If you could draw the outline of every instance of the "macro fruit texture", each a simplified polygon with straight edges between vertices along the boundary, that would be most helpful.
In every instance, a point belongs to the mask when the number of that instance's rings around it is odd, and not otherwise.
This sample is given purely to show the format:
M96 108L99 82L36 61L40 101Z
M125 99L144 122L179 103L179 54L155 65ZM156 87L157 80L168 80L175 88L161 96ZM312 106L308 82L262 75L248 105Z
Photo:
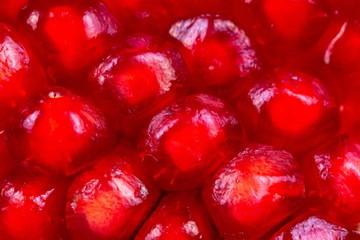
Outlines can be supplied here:
M221 100L212 96L204 94L197 94L188 96L179 101L174 103L163 110L153 117L146 130L144 137L140 139L140 152L143 164L148 168L152 175L154 180L165 190L188 190L201 186L204 182L215 170L220 165L232 154L233 148L238 142L241 142L241 130L234 115Z
M270 240L276 240L280 239L284 240L301 239L326 239L333 240L337 239L346 240L354 240L359 239L360 235L358 233L350 231L328 220L320 215L313 213L306 212L297 218L296 218L286 225L273 236Z
M242 119L243 123L246 127L248 134L254 141L258 141L285 149L295 154L300 154L307 151L316 146L328 138L334 137L340 128L338 107L334 98L332 98L324 84L318 79L308 74L286 69L275 69L274 72L264 76L254 81L250 81L249 84L244 84L235 90L235 97L238 113Z
M304 171L305 181L307 185L307 194L312 201L316 202L321 209L328 215L334 218L339 218L349 226L356 225L359 221L360 209L358 203L360 199L358 188L360 181L358 172L360 168L360 146L358 140L348 138L343 136L307 156L302 162Z
M118 131L131 137L136 137L140 131L151 118L155 114L174 101L184 95L187 90L187 73L185 64L181 55L176 46L168 41L162 40L155 36L146 34L138 34L129 36L117 46L92 70L84 88L87 95L93 97L107 115L117 127Z
M65 175L70 175L91 165L97 155L111 148L115 141L116 135L107 123L103 114L96 108L92 106L78 96L65 89L58 87L53 87L37 94L19 109L18 113L14 116L5 132L7 139L9 149L13 154L22 164L46 172Z
M360 5L358 0L67 0L1 0L0 5L0 240L78 240L93 239L120 240L191 239L216 240L333 240L360 239L360 79Z
M268 146L262 145L252 145L237 153L239 154L221 167L205 185L203 192L205 204L222 236L226 239L254 239L262 237L264 234L298 209L303 204L305 197L305 191L303 179L299 166L290 154L282 150L278 150Z
M141 228L135 238L135 240L146 239L213 239L217 236L209 216L201 200L201 195L196 191L192 191L190 192L168 193L162 198L157 207Z
M1 239L59 239L68 237L65 227L65 205L66 199L65 195L67 190L67 180L55 179L40 175L36 175L29 173L25 170L18 170L17 172L3 179L0 184L1 193L0 198L1 211L0 218Z
M82 86L81 78L86 77L90 67L102 58L115 38L120 36L123 32L122 26L103 3L99 1L86 1L78 0L74 1L62 0L57 1L35 0L31 0L19 13L21 21L19 25L30 38L34 38L32 42L44 64L48 76L59 84L65 85L77 89Z
M206 87L222 87L249 75L259 67L259 62L254 48L245 32L229 19L219 17L218 15L202 15L192 18L179 21L172 25L168 33L180 42L184 46L183 54L190 70L193 87L201 91L206 90Z
M133 236L136 230L141 224L152 209L160 195L160 191L151 181L145 170L139 163L138 155L131 148L125 149L121 146L113 152L101 158L99 163L92 168L84 171L75 178L68 192L66 221L69 233L73 239L127 239Z
M1 46L0 53L0 110L1 117L0 122L0 129L3 130L5 125L11 114L18 105L22 103L33 94L47 86L48 82L45 77L42 66L41 66L36 57L28 46L26 40L13 28L5 24L0 24L0 42Z

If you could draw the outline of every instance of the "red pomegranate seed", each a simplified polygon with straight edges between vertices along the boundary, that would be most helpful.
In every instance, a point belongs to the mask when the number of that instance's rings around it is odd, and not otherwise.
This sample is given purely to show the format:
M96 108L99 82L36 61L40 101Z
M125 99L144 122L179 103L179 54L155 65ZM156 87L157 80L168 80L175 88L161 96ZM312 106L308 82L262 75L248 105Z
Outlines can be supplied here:
M136 235L135 240L148 239L176 239L180 240L193 239L215 239L216 236L215 231L209 216L201 200L201 195L196 192L181 192L177 193L170 193L165 195L154 211L146 221Z
M130 239L145 219L156 203L159 197L160 193L151 181L145 170L141 165L136 152L129 147L124 145L102 158L98 164L82 173L76 177L71 186L68 193L67 208L67 225L72 239Z
M179 190L192 189L201 186L203 182L207 179L232 151L233 147L241 137L238 123L234 115L221 100L212 96L203 94L199 94L189 96L172 104L153 117L142 139L140 148L143 162L159 185L164 189L169 190Z
M360 234L353 231L349 230L330 221L315 213L306 212L301 215L288 223L277 232L270 240L284 240L307 239L316 239L339 240L355 240L360 239Z
M48 75L52 78L56 80L57 84L81 89L83 83L81 79L87 76L89 69L101 59L106 52L122 33L122 28L119 23L102 2L95 0L56 1L38 0L32 0L22 11L20 15L21 23L22 28L28 32L29 38L33 37L34 46L39 54L47 70Z
M14 155L25 165L43 170L65 175L73 174L85 168L94 163L94 158L101 153L111 148L115 139L115 134L107 123L105 118L100 111L76 95L62 88L54 87L39 93L35 96L26 104L18 110L17 116L13 118L9 126L6 130L6 134L9 148Z
M192 84L196 89L203 90L209 87L221 87L237 80L242 77L248 76L254 71L259 68L259 62L254 47L245 32L233 22L225 18L220 17L216 15L202 15L191 18L181 20L173 24L168 33L183 45L183 54L188 65L190 73L192 73Z
M216 226L224 239L258 239L297 210L304 203L305 192L303 180L298 164L288 152L263 145L250 145L242 151L234 158L221 167L209 180L205 185L203 191L203 198L206 206Z
M305 158L302 162L305 181L307 188L307 194L314 205L325 211L327 215L351 227L357 224L360 220L360 194L358 190L360 186L360 143L358 140L341 137L335 141L327 144Z
M67 185L66 180L51 179L47 177L39 175L31 175L24 171L18 169L15 175L2 179L0 183L0 223L1 239L20 239L24 240L37 239L68 239L65 227L65 208Z
M0 5L0 20L8 24L0 23L0 239L8 240L167 239L245 239L311 239L360 239L360 194L356 193L360 185L360 123L360 4L355 0L134 0L1 0Z
M281 69L277 69L274 73L266 76L262 79L251 81L248 86L244 87L239 91L237 99L237 107L240 117L243 121L251 138L265 143L283 148L295 154L304 152L318 145L323 141L335 135L339 128L339 110L334 100L320 80L308 74Z
M0 131L3 130L15 107L24 102L25 100L38 91L48 86L48 83L43 72L43 70L36 57L26 45L26 41L13 29L10 26L0 23L0 104Z
M171 44L167 42L150 35L140 34L129 36L119 47L115 48L93 69L87 82L88 94L94 97L100 107L117 126L119 130L129 136L136 136L152 116L181 96L185 91L187 71L182 58L178 50Z

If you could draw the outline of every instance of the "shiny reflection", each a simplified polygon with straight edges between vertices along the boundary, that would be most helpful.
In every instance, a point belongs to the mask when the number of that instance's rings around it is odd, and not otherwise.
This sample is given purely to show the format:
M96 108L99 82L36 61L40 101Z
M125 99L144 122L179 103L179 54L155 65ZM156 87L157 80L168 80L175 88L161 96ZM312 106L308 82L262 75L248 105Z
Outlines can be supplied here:
M329 223L324 220L312 216L292 228L291 233L292 239L303 239L305 235L307 240L308 239L345 239L346 235L348 235L348 231L345 229L335 225Z
M97 8L92 8L85 12L82 20L84 25L87 38L90 39L98 37L101 34L108 33L106 34L112 35L116 34L118 32L118 28L116 20L114 19L107 9L103 4L99 4Z
M286 94L289 96L291 96L298 99L304 103L304 104L309 106L318 104L319 102L318 98L314 96L315 97L313 97L298 93L296 93L289 89L285 89L284 92Z
M156 224L147 235L146 234L145 240L151 240L159 238L162 236L163 229L163 225L161 224Z
M205 126L208 130L208 133L211 138L213 138L217 137L222 129L222 127L226 125L226 122L222 123L221 123L223 119L216 113L208 110L206 109L200 109L200 110L196 112L195 116L191 118L193 119L190 121L196 125L200 123Z
M109 186L111 186L115 193L119 195L120 199L123 199L123 205L129 207L133 207L141 204L147 197L149 193L146 187L139 179L134 176L125 174L121 171L117 171L113 174L112 175L112 179L108 182Z
M357 179L360 179L360 158L359 154L349 151L351 152L347 152L345 156L345 160L343 169L342 169L345 176L348 176L355 175Z
M164 124L165 122L162 117L162 115L158 115L153 118L151 123L149 126L151 133L153 133L156 140L160 140L163 135L169 131L179 120L177 119L166 121L166 124Z
M34 112L29 115L23 122L23 126L26 130L31 131L33 128L35 124L38 117L39 117L40 111L38 110Z
M329 175L329 171L332 165L331 158L330 154L318 154L314 156L315 163L320 177L322 180L326 180L327 179Z
M231 44L235 47L234 49L238 51L238 55L244 57L243 62L246 63L253 64L256 53L255 52L250 46L251 46L250 39L247 37L245 32L237 27L234 23L228 20L220 19L215 19L214 24L214 28L215 32L223 32L228 33L231 37L232 41ZM254 67L256 66L251 66Z
M81 190L81 194L79 197L79 198L83 197L84 201L93 199L97 191L101 186L100 181L99 179L92 179L88 181ZM76 201L75 201L72 203L72 208L75 209L76 207ZM74 206L73 204L74 202L75 204Z
M46 206L46 202L49 197L54 191L56 189L51 189L45 192L45 193L38 196L31 196L30 198L39 208L39 210L41 210Z
M268 196L272 196L274 202L285 197L280 190L273 191L278 186L299 186L299 198L301 198L302 186L302 179L299 172L296 169L297 165L291 155L284 151L274 149L268 146L263 145L255 146L255 148L248 148L241 152L226 165L221 170L221 172L214 181L212 189L212 196L216 203L220 205L236 205L240 203L254 204L258 204Z
M173 37L178 40L188 49L196 52L201 44L215 40L219 44L223 45L223 51L231 51L231 56L233 56L231 60L235 64L236 70L240 76L245 76L250 71L258 68L258 62L255 50L252 48L250 40L244 31L241 29L231 21L226 19L221 18L217 15L212 15L208 14L197 17L179 21L172 25L168 33ZM223 63L218 61L217 56L209 56L213 62L213 64L207 67L210 72L215 69L220 68ZM230 50L225 50L228 46ZM199 59L200 62L205 60Z
M261 109L265 103L267 103L275 96L276 92L276 88L274 85L268 86L263 86L263 84L256 84L249 92L249 96L253 104L256 108L256 109L260 114L261 110Z
M27 20L26 19L26 23L33 29L31 30L36 30L38 27L38 23L40 15L40 12L38 11L32 11L29 16Z
M208 30L209 24L209 20L205 17L198 17L200 18L195 18L182 21L179 21L173 25L169 31L169 34L176 39L181 40L182 44L187 48L190 49L194 48L192 47L199 42L202 42L205 38Z
M112 75L111 71L118 63L121 58L114 57L110 56L109 56L103 61L102 61L100 65L95 69L94 74L94 75L98 82L100 86L103 86L106 80L110 78Z
M18 71L25 68L29 64L30 60L28 55L25 49L11 38L9 36L5 36L4 40L0 45L0 80L4 81L9 81L11 76Z
M195 237L199 235L200 233L200 232L197 225L195 221L190 220L184 224L183 227L184 232L186 233L190 236Z
M86 132L86 128L84 123L80 116L77 114L73 112L70 112L69 114L70 120L72 124L72 126L75 132L80 135Z
M156 78L160 86L160 93L163 94L169 91L171 87L173 81L177 80L176 79L176 75L175 70L172 65L172 63L169 58L160 53L156 53L148 52L147 53L141 54L134 57L139 62L144 64L152 70L156 76Z
M101 23L95 13L88 11L86 11L83 17L83 22L85 26L85 28L86 34L88 39L95 38L97 37L100 32L101 34L102 27Z
M330 64L331 60L331 57L333 49L335 45L341 38L345 32L347 27L347 22L345 22L342 26L340 30L334 38L332 39L327 48L324 55L324 59L323 59L325 64Z
M12 204L16 206L23 206L25 201L25 199L23 191L19 190L16 189L11 183L7 183L5 187L1 190L1 196L4 196L10 204ZM2 210L4 210L3 208Z

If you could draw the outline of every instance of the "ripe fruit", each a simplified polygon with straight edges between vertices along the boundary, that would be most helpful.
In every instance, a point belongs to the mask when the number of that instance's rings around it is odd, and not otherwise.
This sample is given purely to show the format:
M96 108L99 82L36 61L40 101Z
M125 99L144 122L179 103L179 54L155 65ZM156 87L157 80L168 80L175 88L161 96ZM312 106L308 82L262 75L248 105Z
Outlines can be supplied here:
M246 33L231 20L214 15L207 14L181 20L173 24L168 33L180 42L184 46L183 54L192 76L192 84L195 89L205 89L213 87L222 87L235 81L239 81L239 78L246 77L259 68L259 62L254 47Z
M360 238L359 234L331 222L315 213L307 212L298 217L293 220L287 224L272 237L271 240L279 240L310 239L317 239L340 240L356 240Z
M220 168L209 180L205 185L203 191L203 198L206 206L217 228L224 239L258 239L301 207L304 202L305 192L302 173L297 163L290 154L282 150L278 150L268 146L262 145L250 145L240 152L232 159Z
M310 200L314 203L317 208L321 208L327 215L343 223L343 225L352 226L356 225L360 220L360 194L358 190L360 186L360 145L358 141L353 139L349 139L346 137L342 137L333 142L324 146L307 156L302 162L302 166L304 170L305 182L307 186L307 194Z
M0 19L7 23L0 23L0 239L8 240L145 239L222 239L226 240L279 239L359 239L360 188L360 104L360 24L359 4L354 0L109 0L1 0L0 5Z
M70 175L78 172L94 163L94 158L98 155L109 149L113 146L115 139L115 135L102 113L86 101L69 91L59 87L53 87L45 91L39 93L18 110L18 114L14 117L6 130L6 134L9 148L12 154L24 165L38 169L42 171L65 175Z
M242 86L235 90L237 108L250 137L255 141L259 141L264 143L283 148L295 154L299 154L312 148L328 138L333 137L337 132L339 128L339 115L336 103L320 80L310 75L300 72L283 69L276 69L273 73L265 76L261 79L249 82L248 86Z
M138 154L129 148L121 147L101 158L100 162L93 167L83 172L76 177L69 189L67 201L67 226L72 239L130 239L152 209L159 197L160 192L152 183L145 170L139 163Z
M201 195L197 192L180 192L178 193L169 193L164 196L156 208L143 225L136 236L134 240L149 239L176 239L180 240L193 239L215 239L216 235L209 216L201 200Z
M151 173L153 178L162 189L169 190L186 190L200 187L203 183L226 158L232 154L232 148L241 138L241 131L235 116L222 100L206 94L191 95L172 104L153 117L141 141L140 149L143 163Z
M21 27L26 30L30 38L34 38L32 42L45 66L48 75L59 84L69 87L81 89L82 83L82 78L86 77L92 65L97 63L104 55L116 38L122 35L122 29L121 25L102 2L95 0L82 1L82 0L71 1L63 0L58 1L36 0L31 0L20 13Z
M96 99L97 105L106 113L108 118L113 120L114 123L121 132L129 136L136 137L138 133L151 118L156 113L184 94L185 90L187 73L186 68L181 55L174 45L150 35L142 34L128 36L120 45L116 47L92 70L84 88L88 89L86 93Z
M65 227L65 206L67 186L67 182L63 180L53 179L39 175L34 175L19 169L16 173L6 178L3 178L0 183L0 223L1 239L19 239L23 240L42 239L64 239L68 238Z
M30 96L48 86L48 83L44 75L43 70L36 57L26 45L26 41L13 29L10 26L0 23L0 104L0 131L2 131L7 123L7 121L16 107L28 99Z

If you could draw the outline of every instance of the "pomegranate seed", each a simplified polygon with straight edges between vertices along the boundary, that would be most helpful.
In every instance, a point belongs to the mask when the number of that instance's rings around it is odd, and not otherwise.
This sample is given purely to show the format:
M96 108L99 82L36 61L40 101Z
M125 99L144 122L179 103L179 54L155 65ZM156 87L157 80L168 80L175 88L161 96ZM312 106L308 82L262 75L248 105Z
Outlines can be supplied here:
M287 224L277 233L270 239L273 240L278 240L309 239L326 239L333 240L337 239L346 240L356 240L360 238L359 234L328 221L328 220L317 214L309 212L305 212L305 213L298 217L293 220Z
M6 129L6 133L9 149L24 165L36 168L43 171L67 175L73 174L85 168L94 163L94 157L111 148L115 139L114 133L101 112L76 95L62 88L54 87L36 95L26 104L18 110L17 116L12 119L10 126Z
M48 83L43 72L43 70L36 57L26 45L26 41L12 28L4 24L0 23L0 104L0 131L3 130L9 118L16 107L28 99L32 95L38 91L48 86Z
M360 131L360 5L357 0L151 0L1 0L0 6L0 48L0 239L8 240L133 239L219 239L230 240L245 239L360 239L360 196L357 192L359 187Z
M30 38L36 37L32 42L34 43L34 48L38 48L38 52L43 63L46 66L47 74L59 84L76 89L80 89L83 84L81 79L85 77L92 66L97 63L116 40L116 38L122 35L123 30L119 23L102 2L95 0L91 0L85 1L81 0L71 1L57 1L33 0L20 12L21 27L26 30Z
M278 150L268 146L262 145L250 145L242 151L234 158L221 167L209 180L206 184L203 190L203 196L205 204L216 226L224 239L257 239L259 238L293 213L304 203L305 192L303 178L300 172L300 168L297 163L290 154L282 150Z
M179 41L184 47L183 54L188 65L191 73L193 73L193 86L197 89L206 89L206 87L220 87L235 81L242 77L248 76L254 71L259 68L259 62L256 55L256 52L245 32L228 19L222 18L216 15L201 15L192 18L181 20L173 24L169 32L171 36Z
M151 35L138 34L129 36L120 46L116 48L102 60L100 64L93 69L87 82L88 94L94 97L100 107L117 126L120 131L129 136L137 136L139 132L150 119L154 115L159 111L181 96L185 91L187 71L181 56L177 49L170 43L162 41Z
M141 142L140 148L143 162L148 169L159 186L167 190L179 190L192 189L201 186L205 179L207 179L232 151L233 147L241 137L241 134L238 123L234 115L221 100L209 95L201 94L189 96L174 103L153 117Z
M17 173L1 180L0 185L0 204L1 208L0 215L0 221L1 239L62 239L68 238L65 227L65 208L67 185L67 180L51 179L41 175L32 175L27 172L17 169Z
M206 239L215 239L215 231L209 216L201 200L201 195L196 192L180 192L178 193L170 193L165 195L157 207L141 228L135 238L135 240L148 239Z
M335 141L327 144L305 158L302 162L307 190L307 195L317 207L323 209L327 215L340 221L344 224L352 227L360 221L360 195L357 190L360 185L360 143L354 139L349 139L345 137L341 137Z
M145 170L141 166L136 152L125 145L115 150L102 158L98 164L82 173L76 177L71 186L68 193L67 208L67 224L70 234L73 239L128 239L132 236L155 205L160 193L151 181Z
M295 154L301 153L313 148L328 138L334 136L337 132L339 128L339 110L334 100L320 80L308 74L281 69L277 69L272 74L265 76L263 80L250 81L247 87L243 86L240 90L237 97L237 106L239 113L247 129L249 135L253 140L283 148Z

